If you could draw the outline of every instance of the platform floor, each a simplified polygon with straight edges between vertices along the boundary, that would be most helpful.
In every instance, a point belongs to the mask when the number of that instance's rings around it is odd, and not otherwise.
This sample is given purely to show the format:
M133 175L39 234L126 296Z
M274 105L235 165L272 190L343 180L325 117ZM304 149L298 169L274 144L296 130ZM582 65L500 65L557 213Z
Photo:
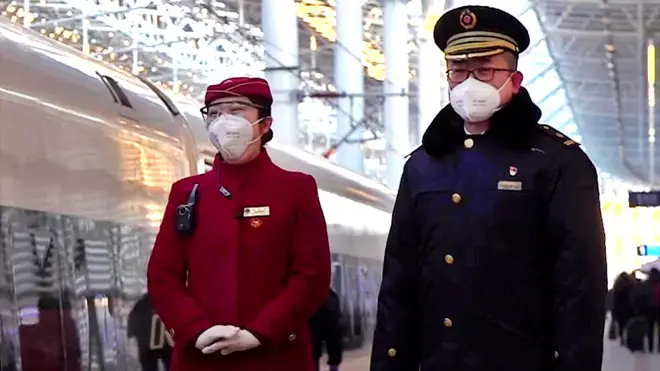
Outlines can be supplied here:
M617 341L606 341L605 346L603 371L660 371L660 353L648 354L642 354L638 353L632 354L626 349L618 345ZM341 368L342 371L368 371L368 355L363 352L347 354Z

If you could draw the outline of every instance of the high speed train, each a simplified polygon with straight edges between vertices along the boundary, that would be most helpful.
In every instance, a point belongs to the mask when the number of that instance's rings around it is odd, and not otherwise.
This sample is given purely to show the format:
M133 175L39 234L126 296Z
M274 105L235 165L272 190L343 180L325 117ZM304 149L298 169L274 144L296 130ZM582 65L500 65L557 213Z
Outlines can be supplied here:
M210 169L215 151L207 137L197 102L166 94L148 81L98 61L0 17L0 245L0 362L20 362L22 348L30 341L23 336L23 329L39 325L41 304L45 297L57 298L62 318L71 315L78 335L66 337L65 343L79 343L82 365L85 370L137 370L136 350L127 333L127 318L135 303L145 292L145 268L171 185L177 179ZM318 183L321 202L327 220L333 255L333 286L340 296L343 315L344 340L349 348L366 346L373 329L383 252L394 200L392 190L303 151L273 143L268 145L268 152L279 166L313 175Z

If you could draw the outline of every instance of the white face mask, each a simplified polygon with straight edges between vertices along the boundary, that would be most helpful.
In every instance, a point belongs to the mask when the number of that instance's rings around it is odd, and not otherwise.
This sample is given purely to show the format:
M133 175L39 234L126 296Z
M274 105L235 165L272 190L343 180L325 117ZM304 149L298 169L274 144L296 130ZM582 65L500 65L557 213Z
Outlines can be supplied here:
M453 88L450 92L450 102L453 109L467 122L478 122L488 120L496 112L500 109L501 102L499 93L509 82L511 77L498 89L484 82L478 80L471 75L469 78Z
M248 120L240 116L228 114L223 114L211 122L207 129L209 137L212 142L225 160L234 160L240 158L246 151L249 145L261 139L261 135L252 140L252 126L260 122L262 118L252 123Z

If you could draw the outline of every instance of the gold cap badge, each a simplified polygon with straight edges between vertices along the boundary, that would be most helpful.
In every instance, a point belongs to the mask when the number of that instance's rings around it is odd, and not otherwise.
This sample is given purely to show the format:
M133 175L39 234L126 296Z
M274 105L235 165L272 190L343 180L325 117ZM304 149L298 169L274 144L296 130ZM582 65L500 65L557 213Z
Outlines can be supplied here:
M460 17L459 22L462 27L467 30L473 29L476 25L477 21L476 15L471 11L467 9L460 13Z

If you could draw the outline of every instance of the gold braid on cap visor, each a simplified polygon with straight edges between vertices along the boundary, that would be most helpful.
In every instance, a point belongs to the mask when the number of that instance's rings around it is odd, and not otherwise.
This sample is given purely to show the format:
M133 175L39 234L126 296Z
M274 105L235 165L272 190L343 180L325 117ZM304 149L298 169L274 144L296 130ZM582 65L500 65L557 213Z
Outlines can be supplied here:
M463 59L495 55L507 50L518 52L519 48L515 40L505 35L493 32L481 31L474 31L470 32L465 32L454 36L448 40L447 45L444 52L447 59ZM469 53L469 51L476 50L482 50L485 49L490 49L482 52Z

